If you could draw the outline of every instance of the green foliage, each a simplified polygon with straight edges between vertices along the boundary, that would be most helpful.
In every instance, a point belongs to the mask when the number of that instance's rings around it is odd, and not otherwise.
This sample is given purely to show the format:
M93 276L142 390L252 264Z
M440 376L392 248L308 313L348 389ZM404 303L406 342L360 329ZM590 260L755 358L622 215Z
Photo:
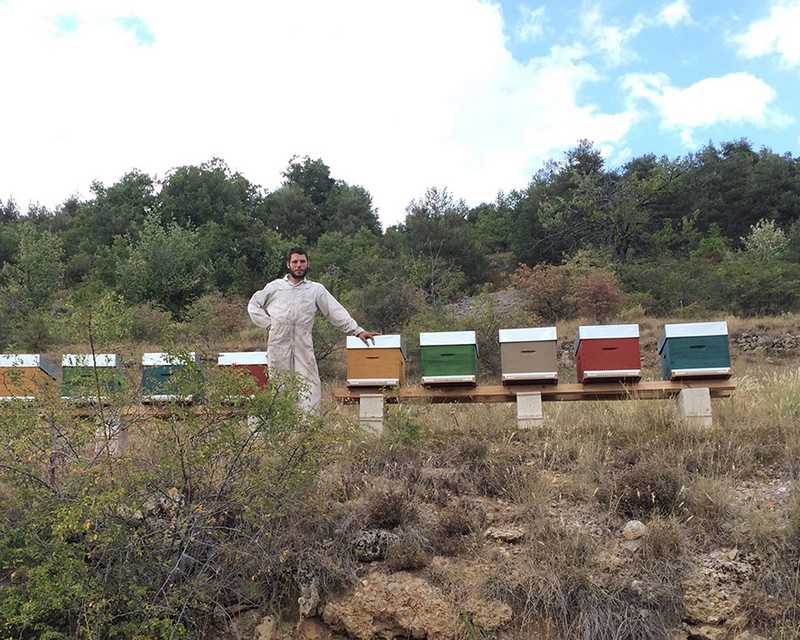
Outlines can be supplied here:
M132 243L130 259L117 267L120 293L128 300L135 303L150 301L163 306L177 317L184 308L208 288L209 265L197 260L198 239L196 232L181 227L175 223L171 223L165 228L158 223L156 216L150 215L145 219L139 239Z
M276 376L267 389L244 388L241 377L219 371L208 377L207 403L202 411L174 406L164 417L142 424L134 456L112 456L92 448L96 414L79 420L45 402L0 408L0 487L4 492L4 526L0 532L0 631L5 638L203 638L231 602L247 602L266 611L277 611L293 583L304 550L296 545L301 527L306 535L314 520L325 516L314 495L316 475L326 461L319 421L299 411L296 379ZM139 430L140 417L122 423L129 431Z
M434 304L450 301L463 294L470 286L483 281L487 270L486 258L474 241L472 226L467 222L468 209L462 200L455 200L446 189L427 189L425 196L409 206L405 222L396 229L401 242L397 250L409 258L408 274L413 285L426 292L430 302Z
M53 334L72 344L89 344L97 352L109 349L112 345L132 340L135 310L120 296L109 291L104 291L96 294L83 296L76 294L63 305L61 314L54 322Z
M251 214L259 201L258 189L239 173L232 172L220 158L213 159L198 166L183 166L172 171L165 179L159 196L161 219L162 224L166 226L173 222L181 227L195 229L207 223L223 224L226 214L233 213Z
M86 265L98 251L113 244L116 238L137 233L148 213L154 211L158 201L155 192L155 181L149 176L137 171L132 171L124 176L114 185L107 187L98 182L92 184L94 199L90 201L69 203L57 212L55 223L64 226L64 239L71 277L77 281L86 275Z
M242 300L236 301L229 300L218 293L211 293L204 295L194 301L185 313L185 320L190 338L196 342L202 340L214 343L222 342L236 335L246 326L249 320L246 316L246 302Z
M771 220L762 219L752 226L748 235L741 239L746 253L755 259L766 260L785 258L789 247L789 240L786 234Z
M197 229L199 261L210 266L212 283L219 291L234 295L251 295L253 291L262 288L265 283L281 275L285 261L285 252L290 245L280 238L277 233L267 228L265 223L240 211L226 211L222 223L210 222Z
M19 227L19 246L15 261L3 266L3 277L18 288L18 294L26 308L31 309L46 307L61 287L64 275L63 246L61 236L28 222Z
M348 236L363 228L376 235L380 234L380 225L369 194L365 189L331 178L329 167L320 159L313 160L306 156L292 158L284 175L285 181L281 188L266 197L260 208L260 215L268 225L285 237L303 237L305 243L314 244L324 234L330 232L340 232Z
M724 297L724 307L732 312L743 316L764 315L773 315L796 310L800 301L800 265L786 262L778 257L760 259L746 251L729 254L718 267L719 277Z
M162 181L133 170L109 187L94 182L91 199L67 198L54 212L35 205L23 217L13 201L0 202L0 343L40 348L50 343L48 316L58 312L57 293L65 290L100 296L111 289L142 309L165 308L177 319L200 296L212 290L228 297L246 297L283 272L285 250L294 242L311 245L314 273L367 324L383 331L397 331L421 308L420 291L436 307L486 287L507 288L510 273L519 265L568 265L582 250L606 257L594 267L616 274L623 290L644 309L660 313L690 309L751 314L795 309L795 266L800 260L800 172L796 158L767 149L755 150L746 139L707 145L696 153L674 160L648 153L617 168L608 167L601 151L584 139L558 159L547 161L526 186L471 209L444 189L431 189L408 205L405 220L382 234L369 191L335 178L323 160L296 156L289 161L282 186L268 196L217 157L201 165L176 167ZM561 284L535 284L550 301L537 303L540 318L571 316L576 299L555 299ZM605 275L606 295L597 278L583 287L582 300L595 299L583 313L600 319L614 314L597 306L613 289L613 277ZM738 249L766 265L761 277L734 251ZM573 294L578 281L568 283Z

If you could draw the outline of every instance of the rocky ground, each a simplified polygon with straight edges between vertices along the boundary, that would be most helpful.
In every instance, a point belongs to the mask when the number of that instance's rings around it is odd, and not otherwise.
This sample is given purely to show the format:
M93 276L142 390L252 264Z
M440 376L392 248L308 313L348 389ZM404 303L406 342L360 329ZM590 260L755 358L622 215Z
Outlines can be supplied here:
M513 614L510 606L499 599L487 598L468 585L479 583L499 562L514 566L515 558L526 557L526 547L537 543L529 513L521 513L519 507L500 498L480 497L470 507L483 513L480 549L471 548L461 555L435 555L423 571L389 571L385 562L387 549L397 538L392 532L379 530L363 531L364 538L354 543L360 563L360 581L351 589L328 599L321 596L315 584L306 584L299 605L299 620L290 628L253 610L236 619L224 640L394 640L398 639L459 640L467 638L503 640ZM762 640L798 636L753 631L752 606L745 606L764 558L752 549L706 544L682 575L682 618L668 636L670 640ZM542 517L572 535L604 540L601 563L609 573L636 566L650 531L647 523L613 516L597 501L576 500L564 486L565 476L552 470L545 479L550 485L551 498ZM776 527L786 526L796 485L784 472L764 472L737 482L731 489L727 508L731 514L744 512ZM771 359L792 368L799 359L800 330L793 326L774 328L748 326L732 328L730 336L734 358ZM644 602L660 596L649 592L649 584L633 579L628 586ZM546 630L530 629L530 639L550 640L556 636ZM656 336L643 336L643 352L653 349ZM506 294L497 302L512 309L517 301ZM733 518L729 521L722 517L718 526L723 530L737 526ZM765 611L780 605L767 599L759 605ZM470 313L469 303L462 303L458 313ZM461 585L459 589L443 590L445 584ZM464 636L464 619L473 635ZM617 637L637 638L635 631ZM464 595L454 602L453 591ZM641 616L650 615L644 607Z

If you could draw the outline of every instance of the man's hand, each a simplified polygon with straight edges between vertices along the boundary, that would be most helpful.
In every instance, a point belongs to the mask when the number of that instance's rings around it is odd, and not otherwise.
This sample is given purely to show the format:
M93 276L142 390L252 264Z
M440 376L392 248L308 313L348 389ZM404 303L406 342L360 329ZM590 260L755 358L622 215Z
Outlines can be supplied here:
M359 338L369 347L371 340L374 345L374 337L382 334L375 332L363 331L356 336Z

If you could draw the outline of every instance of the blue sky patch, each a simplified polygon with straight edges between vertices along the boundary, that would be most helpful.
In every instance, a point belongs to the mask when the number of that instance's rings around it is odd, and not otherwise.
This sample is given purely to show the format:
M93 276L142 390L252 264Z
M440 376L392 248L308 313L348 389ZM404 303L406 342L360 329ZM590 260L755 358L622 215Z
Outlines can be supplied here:
M57 30L57 35L60 36L76 32L80 24L77 15L71 14L73 15L60 15L55 18L53 22Z
M132 16L130 17L122 17L115 19L123 28L133 34L138 44L144 46L152 46L155 40L154 34L142 18Z

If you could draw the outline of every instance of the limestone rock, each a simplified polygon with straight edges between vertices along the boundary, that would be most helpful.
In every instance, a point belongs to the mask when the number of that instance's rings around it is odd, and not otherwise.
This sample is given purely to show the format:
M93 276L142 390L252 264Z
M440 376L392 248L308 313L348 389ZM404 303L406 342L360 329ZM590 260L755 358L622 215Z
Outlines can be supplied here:
M754 579L755 568L739 551L735 554L729 549L722 549L701 556L698 564L683 581L684 595L684 620L691 625L705 629L704 633L712 640L711 628L721 627L728 632L732 626L740 628L746 627L746 621L741 618L741 601L748 584Z
M632 520L627 522L623 528L622 533L623 537L627 540L636 540L643 537L647 534L647 526L639 520Z
M254 640L277 640L278 623L276 619L270 616L265 616L260 623L255 629L254 634Z
M392 640L397 637L432 640L450 640L455 637L458 625L456 610L439 589L422 579L403 572L387 575L374 572L360 583L353 593L330 602L324 607L323 620L335 631L340 631L357 640L371 640L375 639Z
M356 559L361 562L372 562L385 559L390 545L398 540L398 536L390 531L379 529L363 530L353 542L353 548Z
M507 604L496 600L490 601L486 601L474 599L467 602L465 609L474 625L481 629L493 631L500 629L508 624L512 618L512 608Z

